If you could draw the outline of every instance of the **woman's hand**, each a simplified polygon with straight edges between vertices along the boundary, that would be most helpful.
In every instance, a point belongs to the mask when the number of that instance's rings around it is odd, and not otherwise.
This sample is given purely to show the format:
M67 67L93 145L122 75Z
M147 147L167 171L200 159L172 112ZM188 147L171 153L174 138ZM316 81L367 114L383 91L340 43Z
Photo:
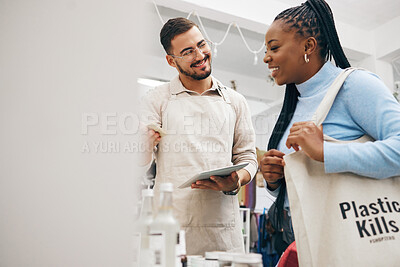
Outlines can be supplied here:
M301 146L301 150L309 157L315 160L323 162L324 161L323 144L323 136L322 125L318 128L312 121L300 122L294 123L290 130L288 138L285 145L289 148L293 147L294 151L299 151Z
M260 162L260 169L266 182L268 183L268 185L271 189L275 189L279 187L280 183L280 178L281 180L284 176L284 169L283 169L285 164L283 159L284 153L279 151L275 149L271 149L264 154Z

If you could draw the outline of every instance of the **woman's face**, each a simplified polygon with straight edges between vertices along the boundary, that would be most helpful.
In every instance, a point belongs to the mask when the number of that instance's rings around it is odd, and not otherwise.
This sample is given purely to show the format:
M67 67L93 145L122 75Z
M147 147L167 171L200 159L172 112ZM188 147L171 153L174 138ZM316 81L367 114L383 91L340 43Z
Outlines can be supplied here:
M305 43L306 39L300 37L296 34L295 30L287 31L287 26L280 19L272 23L265 36L266 52L264 59L264 62L268 64L272 76L275 80L276 84L281 85L293 83L298 84L307 80L305 73L305 62L304 58L305 50Z

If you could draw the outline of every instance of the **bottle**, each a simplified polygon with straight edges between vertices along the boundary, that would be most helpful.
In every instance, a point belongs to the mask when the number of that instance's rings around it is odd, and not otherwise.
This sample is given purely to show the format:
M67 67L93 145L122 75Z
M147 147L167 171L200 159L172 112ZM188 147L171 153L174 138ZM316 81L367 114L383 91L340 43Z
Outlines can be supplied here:
M219 265L217 266L222 267L231 267L232 265L233 258L235 254L240 254L238 253L234 253L227 252L223 253L220 253L218 257L218 261Z
M204 266L207 267L219 267L218 260L219 254L223 252L219 251L214 251L208 252L209 251L205 252L205 262Z
M232 267L263 267L262 256L261 254L253 253L249 253L247 254L238 254L234 255L232 263Z
M178 261L181 264L177 264L177 267L187 267L187 263L186 246L186 241L185 232L184 230L180 230L179 234L177 247L176 252L176 256L179 258ZM180 262L179 260L180 258Z
M205 258L200 256L201 257L197 257L191 258L190 263L190 265L188 264L190 267L205 267L205 260L206 262Z
M137 201L139 202L134 206L134 211L133 209L134 215L134 223L133 227L134 231L133 230L132 249L133 251L132 256L133 266L140 266L140 254L141 238L141 234L138 230L138 226L137 225L140 215L140 211L141 201Z
M162 183L159 188L160 190L160 204L157 215L150 226L150 246L154 253L155 260L154 261L156 267L173 267L180 266L181 262L181 258L177 254L177 250L180 228L178 221L174 218L173 213L172 199L173 185L170 183Z
M187 267L203 267L205 259L203 256L199 255L187 255Z
M151 266L152 264L151 260L153 260L155 256L152 256L152 251L150 250L149 241L150 226L153 221L153 190L149 189L142 189L142 205L141 209L140 216L136 224L136 229L139 234L140 238L140 249L139 258L140 266Z

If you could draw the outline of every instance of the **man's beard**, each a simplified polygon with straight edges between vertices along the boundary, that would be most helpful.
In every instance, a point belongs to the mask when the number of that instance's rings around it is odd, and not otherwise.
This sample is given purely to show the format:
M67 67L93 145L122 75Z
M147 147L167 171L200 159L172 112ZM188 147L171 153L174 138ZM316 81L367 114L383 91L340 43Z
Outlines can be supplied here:
M209 71L202 74L198 74L194 72L192 73L189 72L184 70L178 63L177 66L179 70L179 72L183 74L196 80L202 80L210 76L211 72L211 61L210 63L210 69ZM199 61L192 63L191 66L194 65L198 64L201 61ZM206 55L206 61L211 57L208 55Z

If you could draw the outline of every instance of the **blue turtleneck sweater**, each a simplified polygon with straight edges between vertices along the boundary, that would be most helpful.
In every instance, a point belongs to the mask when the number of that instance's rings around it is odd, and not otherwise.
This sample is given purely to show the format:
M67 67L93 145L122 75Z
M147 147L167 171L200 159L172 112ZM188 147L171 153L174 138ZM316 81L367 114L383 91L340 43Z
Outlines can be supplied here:
M325 169L326 173L352 172L357 174L379 179L400 175L400 106L393 96L390 91L376 75L364 70L357 70L348 76L337 96L333 105L323 125L323 133L339 140L354 140L364 135L368 135L375 139L375 142L337 144L339 143L324 142L324 153ZM291 127L294 122L309 121L332 83L342 69L335 67L331 62L327 62L313 77L301 84L296 85L300 94L295 112L291 122L280 142L278 149L286 154L293 153L293 149L288 150L285 144ZM267 189L272 195L277 196L278 190L271 191Z

